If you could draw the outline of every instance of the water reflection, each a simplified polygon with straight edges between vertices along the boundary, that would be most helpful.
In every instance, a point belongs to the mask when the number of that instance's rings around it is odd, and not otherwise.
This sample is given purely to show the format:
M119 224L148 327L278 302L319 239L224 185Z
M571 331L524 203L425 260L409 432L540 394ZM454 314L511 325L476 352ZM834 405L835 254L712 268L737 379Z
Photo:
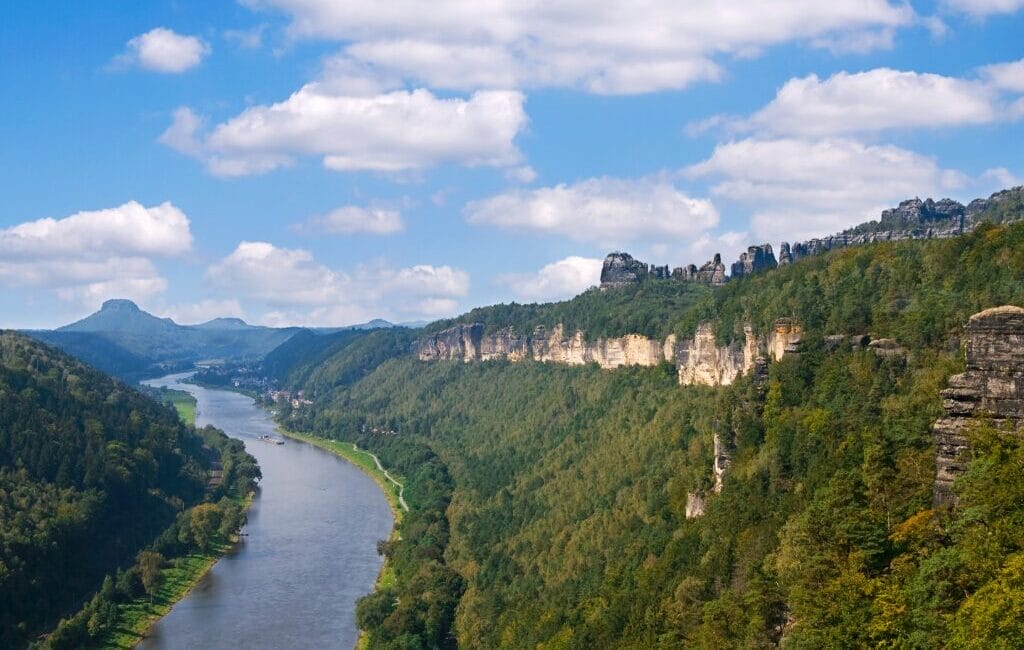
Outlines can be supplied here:
M373 481L351 465L312 446L292 440L280 446L258 440L262 434L276 434L272 419L247 396L180 383L187 373L151 380L146 384L187 390L198 399L197 425L212 424L246 443L247 449L258 459L264 477L258 498L254 500L242 541L231 553L222 558L201 583L151 630L151 635L139 647L149 650L185 648L352 648L359 637L354 618L355 601L372 589L381 561L375 550L376 541L388 537L393 522L388 504Z

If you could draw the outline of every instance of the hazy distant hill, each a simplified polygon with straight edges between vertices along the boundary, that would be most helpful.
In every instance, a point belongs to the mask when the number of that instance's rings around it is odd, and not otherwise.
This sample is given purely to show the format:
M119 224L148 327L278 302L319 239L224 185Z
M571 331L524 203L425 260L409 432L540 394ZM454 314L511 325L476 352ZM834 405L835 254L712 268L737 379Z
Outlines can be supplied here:
M378 329L394 327L391 323L378 319L363 324L340 328L275 328L253 325L237 318L218 318L196 325L181 325L168 318L160 318L142 310L131 300L113 299L105 302L99 311L80 320L51 331L42 330L26 332L30 336L56 346L102 370L130 380L190 367L197 361L215 359L236 362L257 362L301 331L315 337L346 331Z

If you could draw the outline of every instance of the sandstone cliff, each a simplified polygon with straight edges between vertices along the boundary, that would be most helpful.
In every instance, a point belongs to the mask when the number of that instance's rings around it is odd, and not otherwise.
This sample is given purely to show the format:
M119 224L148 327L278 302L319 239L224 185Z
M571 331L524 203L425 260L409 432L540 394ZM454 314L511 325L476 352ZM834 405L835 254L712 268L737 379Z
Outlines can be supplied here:
M950 378L947 389L943 391L945 416L936 421L933 427L936 443L936 475L933 498L937 505L955 503L951 483L965 471L964 457L969 447L968 431L982 418L992 425L1020 430L1024 425L1024 309L1012 305L985 310L971 317L966 330L966 371Z
M664 362L675 363L680 385L729 385L742 375L751 374L762 381L767 373L767 357L776 360L799 351L802 329L790 319L777 320L767 336L758 336L750 326L745 326L742 340L719 343L710 323L698 325L693 338L678 340L673 334L661 340L634 334L588 341L580 330L568 336L561 324L549 329L539 325L528 337L508 327L491 334L484 334L482 324L458 325L423 337L415 344L416 355L423 361L458 360L466 362L497 360L521 361L528 360L575 365L594 363L607 369L629 366L654 366Z
M459 360L467 362L503 359L515 362L530 359L537 361L578 365L596 363L603 368L614 368L631 365L652 366L675 359L676 339L672 335L662 341L635 334L587 341L580 330L567 337L563 325L557 325L549 331L543 326L538 326L530 336L521 335L510 327L489 335L483 335L483 326L478 323L470 325L458 325L422 338L416 343L416 351L419 358L424 361Z

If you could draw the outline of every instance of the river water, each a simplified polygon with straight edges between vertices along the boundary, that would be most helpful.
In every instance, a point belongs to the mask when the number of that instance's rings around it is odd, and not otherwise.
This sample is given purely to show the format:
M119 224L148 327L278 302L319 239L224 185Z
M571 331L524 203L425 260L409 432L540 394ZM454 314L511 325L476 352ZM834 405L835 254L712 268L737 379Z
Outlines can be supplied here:
M168 615L155 624L139 648L158 650L206 648L353 648L359 636L354 615L356 599L372 591L382 561L376 552L376 542L389 536L393 522L389 504L373 480L347 462L304 442L288 439L285 445L275 445L257 439L265 433L280 438L269 415L245 395L182 383L189 372L143 382L188 391L198 399L197 426L211 424L244 441L249 452L257 458L263 474L260 490L249 511L243 538Z

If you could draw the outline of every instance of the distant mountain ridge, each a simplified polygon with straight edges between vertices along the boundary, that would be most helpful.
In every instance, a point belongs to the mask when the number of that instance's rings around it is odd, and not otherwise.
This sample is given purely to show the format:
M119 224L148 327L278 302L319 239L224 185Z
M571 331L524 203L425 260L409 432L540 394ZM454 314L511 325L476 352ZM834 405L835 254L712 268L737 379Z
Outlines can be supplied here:
M255 363L301 331L317 336L349 330L368 330L394 327L387 321L378 319L359 325L335 328L269 327L250 324L239 318L217 318L195 325L180 325L170 318L160 318L143 310L129 299L113 299L105 301L98 312L54 330L25 331L29 336L58 347L100 369L128 380L186 369L203 360L221 360L239 363Z

